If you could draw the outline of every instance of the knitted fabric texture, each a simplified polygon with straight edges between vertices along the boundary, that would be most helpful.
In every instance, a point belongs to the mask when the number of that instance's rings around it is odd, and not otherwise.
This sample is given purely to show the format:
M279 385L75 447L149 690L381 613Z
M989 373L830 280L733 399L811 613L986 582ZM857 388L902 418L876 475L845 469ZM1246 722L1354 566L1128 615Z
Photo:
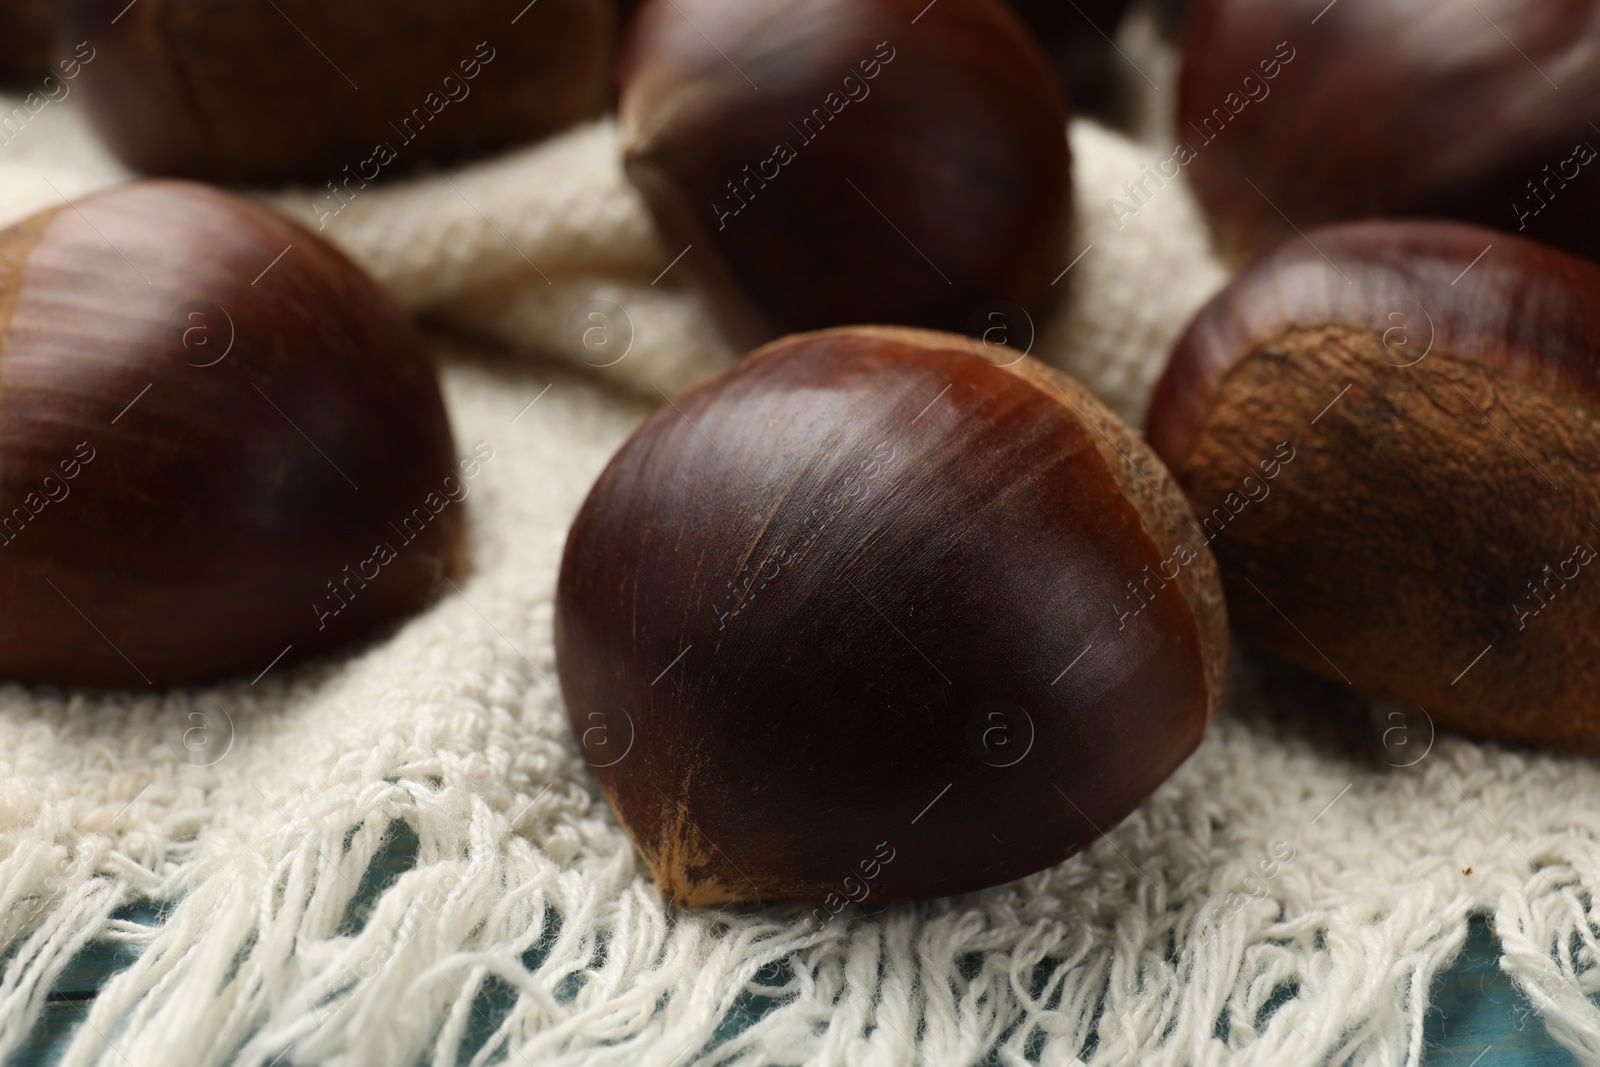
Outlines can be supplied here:
M1469 742L1239 650L1218 720L1197 753L1131 817L1077 857L1011 885L927 904L850 908L819 929L795 906L676 910L665 907L571 740L554 676L551 599L566 527L605 461L660 399L734 358L619 171L616 126L603 120L492 161L357 190L323 229L431 325L459 448L487 441L494 454L470 489L470 576L386 639L329 660L199 689L97 692L0 685L0 1061L21 1046L61 968L91 939L133 942L140 956L95 998L62 1063L120 1065L692 1064L1366 1064L1418 1063L1429 982L1463 947L1471 914L1492 915L1512 974L1556 1038L1588 1063L1599 1063L1600 775L1592 761ZM1172 150L1079 119L1071 129L1077 204L1060 309L1039 327L1034 353L1076 376L1136 425L1167 349L1190 315L1226 278L1182 180L1157 188L1119 226L1107 201ZM71 98L45 106L0 148L0 224L125 176L96 144ZM623 309L632 347L615 363L569 341L574 314L595 299ZM402 825L418 842L414 865L381 886L371 910L353 909L373 858ZM290 190L269 199L315 229L328 190ZM165 920L152 929L113 917L132 900L165 902ZM184 759L184 731L204 722L214 759ZM467 1057L462 1038L476 1025L493 1033Z

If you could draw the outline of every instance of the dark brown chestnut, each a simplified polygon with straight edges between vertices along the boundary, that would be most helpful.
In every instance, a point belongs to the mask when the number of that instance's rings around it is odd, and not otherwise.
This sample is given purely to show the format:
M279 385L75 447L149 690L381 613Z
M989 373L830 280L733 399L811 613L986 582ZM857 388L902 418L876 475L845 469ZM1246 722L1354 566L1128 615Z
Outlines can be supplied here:
M622 63L620 117L627 175L640 191L672 253L683 251L681 268L702 285L729 336L746 346L789 332L860 322L886 322L963 331L991 301L1038 309L1063 244L1069 194L1066 106L1045 55L1003 0L799 0L649 0L635 16Z
M52 15L56 5L55 0L6 0L0 7L0 81L8 81L30 75L46 73L51 60L50 47L52 43Z
M1419 706L1439 724L1494 738L1600 752L1600 719L1593 697L1600 673L1600 576L1586 571L1600 536L1600 267L1540 244L1462 223L1377 220L1333 226L1288 241L1254 262L1202 310L1179 343L1153 397L1148 437L1182 484L1222 568L1232 618L1242 634L1282 657L1376 697Z
M465 470L458 471L442 400L419 334L399 307L355 265L319 237L251 202L197 185L164 181L129 184L35 215L0 235L0 679L100 686L183 683L260 672L364 638L429 601L444 574L461 568Z
M122 161L138 171L230 182L304 180L352 195L371 180L427 162L460 158L539 137L597 113L607 100L615 14L611 0L465 0L447 4L408 0L281 0L245 4L216 0L62 0L67 39L91 38L100 55L81 81L83 96L96 129Z
M1039 40L1053 63L1075 106L1098 94L1108 59L1112 52L1112 42L1128 6L1128 0L1078 0L1069 4L1059 0L1009 0L1011 5Z
M1481 0L1458 7L1420 0L1197 0L1184 33L1179 134L1193 157L1185 168L1226 252L1235 259L1322 223L1375 216L1429 216L1468 220L1538 238L1594 256L1600 249L1600 3L1595 0Z
M1142 440L1071 379L1030 359L997 367L966 337L900 328L858 327L784 338L665 406L637 431L599 478L571 528L560 572L555 623L557 663L570 721L584 754L665 896L685 906L744 900L907 900L959 893L1017 878L1067 858L1130 813L1197 745L1220 695L1228 645L1221 587L1180 492Z

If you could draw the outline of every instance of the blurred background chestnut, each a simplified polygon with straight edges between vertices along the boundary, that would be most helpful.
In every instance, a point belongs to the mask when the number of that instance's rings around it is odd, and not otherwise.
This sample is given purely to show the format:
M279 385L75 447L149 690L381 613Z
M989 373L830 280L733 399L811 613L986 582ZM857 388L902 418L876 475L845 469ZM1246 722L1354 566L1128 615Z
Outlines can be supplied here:
M0 4L0 83L16 82L33 75L45 72L53 58L51 54L53 15L58 0L3 0Z
M1129 0L1080 0L1074 3L1063 0L1006 0L1033 33L1054 65L1074 107L1086 100L1098 100L1104 93L1104 76L1114 53L1112 41L1130 4ZM1164 28L1178 21L1182 0L1155 0L1158 20ZM624 22L641 6L643 0L618 0Z
M1477 0L1447 3L1430 0L1196 0L1184 34L1179 133L1198 155L1185 167L1226 254L1239 259L1287 235L1330 221L1372 216L1420 215L1464 219L1546 240L1592 256L1600 253L1600 3L1595 0ZM1263 80L1259 64L1277 61L1280 42L1294 55L1275 79Z
M78 84L97 131L123 162L137 171L238 183L266 183L292 180L341 185L353 174L360 181L427 162L450 160L534 139L598 113L608 99L616 13L610 0L465 0L444 4L404 0L287 0L245 4L216 0L62 0L65 39L91 39L99 53Z
M1061 90L1040 45L1001 0L740 0L648 0L634 18L622 61L620 113L626 172L645 200L673 256L686 249L680 268L702 285L730 338L744 347L790 332L857 322L897 323L962 331L985 303L1003 300L1038 314L1062 250L1069 203L1067 111Z
M1077 108L1101 95L1107 65L1114 60L1113 39L1129 4L1128 0L1079 0L1075 3L1064 0L1009 0L1011 5L1040 41L1068 92L1070 103Z

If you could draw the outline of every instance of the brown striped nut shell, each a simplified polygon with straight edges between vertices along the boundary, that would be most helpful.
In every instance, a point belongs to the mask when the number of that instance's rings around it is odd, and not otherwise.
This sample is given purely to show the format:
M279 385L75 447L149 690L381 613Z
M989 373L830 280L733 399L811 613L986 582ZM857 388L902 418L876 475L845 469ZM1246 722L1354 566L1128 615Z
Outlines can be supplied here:
M464 489L435 375L414 325L377 284L329 244L264 207L205 187L166 180L129 184L44 212L0 233L0 669L2 679L135 688L253 674L367 638L429 602L442 576L461 568Z
M611 0L455 0L444 4L414 0L274 0L257 4L213 0L61 0L62 40L90 42L96 52L75 83L96 131L123 162L139 172L234 183L307 182L315 195L352 199L371 182L431 162L459 159L529 141L596 115L609 100L616 15Z
M899 328L857 327L789 337L756 352L726 374L671 401L637 431L599 478L570 531L557 591L556 656L577 744L665 895L683 906L742 900L820 900L824 916L847 901L920 899L963 892L1015 879L1065 859L1130 814L1197 746L1221 692L1228 640L1219 580L1176 486L1142 441L1074 381L1030 359L998 367L965 337Z
M1600 0L1474 0L1459 5L1423 0L1196 0L1185 27L1177 136L1190 155L1178 157L1228 256L1242 260L1297 232L1327 223L1370 217L1437 217L1473 221L1600 257Z
M1002 0L828 0L650 0L635 15L622 59L619 115L626 173L642 195L678 268L700 284L728 335L746 347L792 332L856 323L889 323L971 332L988 305L1006 304L1011 318L1040 320L1062 251L1070 197L1065 101L1042 48Z

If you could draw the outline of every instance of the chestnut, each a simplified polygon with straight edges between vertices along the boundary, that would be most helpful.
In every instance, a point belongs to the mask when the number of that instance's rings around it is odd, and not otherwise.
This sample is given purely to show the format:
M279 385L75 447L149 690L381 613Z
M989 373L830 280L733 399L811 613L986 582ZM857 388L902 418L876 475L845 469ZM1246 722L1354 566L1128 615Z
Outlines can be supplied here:
M1128 0L1079 0L1073 3L1063 3L1059 0L1009 0L1011 5L1043 45L1075 105L1097 94L1114 38L1128 5Z
M461 0L448 4L406 0L277 0L255 3L203 0L60 0L67 40L92 39L99 56L79 82L89 117L100 136L126 165L141 172L240 183L304 180L351 196L380 176L529 141L597 113L607 100L615 14L611 0L540 0L536 5L495 0Z
M635 15L621 64L620 122L625 167L682 270L701 285L729 337L743 348L791 332L852 323L881 322L963 331L984 306L997 300L1037 310L1064 242L1069 190L1066 105L1043 51L1003 0L715 0L648 0Z
M0 80L10 80L47 71L50 60L52 21L55 0L6 0L0 7Z
M1228 256L1238 259L1316 224L1374 216L1446 217L1480 223L1600 256L1600 128L1600 4L1593 0L1495 0L1448 10L1428 0L1196 0L1184 37L1178 133L1188 151L1187 172Z
M1180 492L1142 440L1073 380L1031 359L995 366L977 340L897 327L855 327L784 338L670 402L641 426L602 473L572 524L559 574L555 621L556 662L572 729L612 806L667 897L684 906L748 900L902 900L954 894L1019 878L1072 855L1131 812L1198 745L1222 688L1228 637L1220 584Z
M262 206L197 184L151 180L122 186L34 215L0 234L0 679L116 687L189 683L237 674L249 676L364 638L429 602L441 578L462 566L462 486L437 380L416 329L392 299L332 245Z
M1460 730L1491 738L1600 752L1600 719L1593 698L1600 668L1600 575L1585 570L1600 543L1600 349L1600 267L1547 246L1459 222L1369 221L1330 226L1284 243L1251 264L1201 310L1179 342L1155 390L1147 436L1183 486L1222 569L1232 619L1243 636L1306 669Z

